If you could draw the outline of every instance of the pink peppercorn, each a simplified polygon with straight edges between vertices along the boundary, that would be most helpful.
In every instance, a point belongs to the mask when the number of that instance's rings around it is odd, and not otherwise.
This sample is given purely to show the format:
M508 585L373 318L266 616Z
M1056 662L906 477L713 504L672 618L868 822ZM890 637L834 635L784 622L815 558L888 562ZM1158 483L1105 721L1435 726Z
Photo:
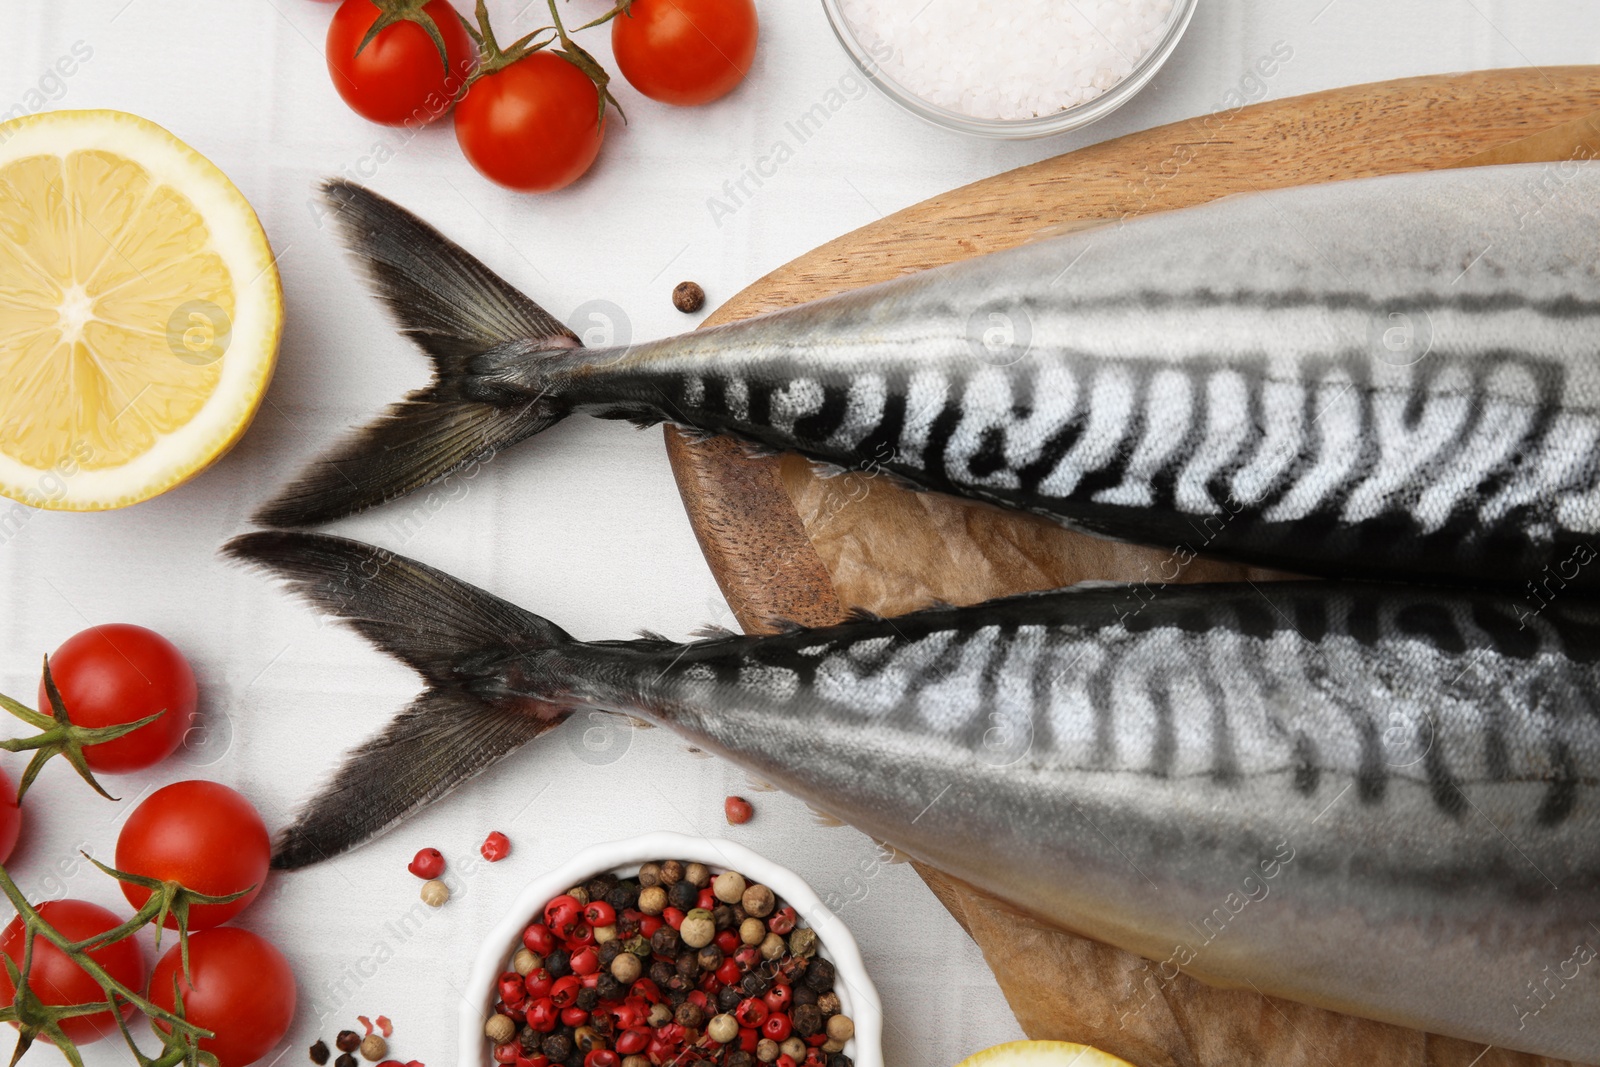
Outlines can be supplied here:
M725 813L726 821L731 825L742 825L750 821L754 813L752 805L744 798L736 796L730 796L725 799Z
M432 880L440 877L444 872L446 865L445 860L441 852L434 848L424 848L417 852L407 869L416 876L425 880Z
M487 836L480 848L481 855L489 862L496 862L506 857L510 851L510 840L505 834L498 831L492 831Z

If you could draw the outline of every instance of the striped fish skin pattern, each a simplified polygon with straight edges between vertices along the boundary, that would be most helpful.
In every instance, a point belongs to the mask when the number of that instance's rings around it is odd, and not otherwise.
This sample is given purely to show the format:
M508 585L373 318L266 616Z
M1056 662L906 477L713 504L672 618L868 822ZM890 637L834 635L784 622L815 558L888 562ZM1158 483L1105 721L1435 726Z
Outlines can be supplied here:
M1059 925L1147 956L1168 976L1185 973L1418 1029L1589 1063L1600 1055L1600 645L1600 607L1572 597L1523 625L1513 600L1495 595L1335 583L1173 587L1133 612L1128 587L1071 590L766 637L729 637L682 646L655 641L563 645L509 661L506 690L551 703L616 711L658 722L868 833ZM1137 1011L1147 993L1134 991L1122 1011Z
M677 424L801 453L839 467L888 473L914 485L1035 512L1097 534L1317 574L1500 584L1545 597L1570 585L1600 591L1600 568L1590 568L1600 517L1600 172L1588 167L1566 175L1558 197L1529 210L1530 188L1550 176L1537 164L1399 176L1264 193L1031 244L732 325L620 350L503 353L484 361L486 379L562 410Z

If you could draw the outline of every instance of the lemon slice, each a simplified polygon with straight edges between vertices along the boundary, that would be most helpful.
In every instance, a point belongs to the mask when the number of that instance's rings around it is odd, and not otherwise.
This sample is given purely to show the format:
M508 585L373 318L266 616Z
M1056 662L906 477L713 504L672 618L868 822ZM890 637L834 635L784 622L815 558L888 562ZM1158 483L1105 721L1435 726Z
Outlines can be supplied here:
M98 511L144 501L186 480L223 454L244 432L261 401L274 368L282 323L282 293L270 246L250 205L221 171L167 131L137 116L111 111L67 111L28 116L0 126L0 494L39 508Z
M1088 1046L1066 1042L1046 1041L1020 1041L995 1046L967 1058L957 1067L1133 1067L1128 1062Z

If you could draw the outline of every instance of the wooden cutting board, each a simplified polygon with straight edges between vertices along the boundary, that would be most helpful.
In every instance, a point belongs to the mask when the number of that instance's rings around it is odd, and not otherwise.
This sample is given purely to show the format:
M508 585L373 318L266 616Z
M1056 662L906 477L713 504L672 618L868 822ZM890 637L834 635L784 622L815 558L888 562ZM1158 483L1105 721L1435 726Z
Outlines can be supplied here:
M704 325L731 321L1035 239L1053 232L1197 204L1226 195L1391 173L1500 162L1589 160L1600 154L1600 66L1477 72L1364 85L1246 107L1137 133L999 175L923 202L839 238L776 270L723 304ZM852 606L894 615L940 599L959 604L1090 579L1139 580L1168 554L1086 538L1042 520L926 493L911 493L862 472L820 480L798 456L752 459L727 438L696 443L669 427L667 450L691 523L728 602L747 632L766 632L775 618L819 626L840 621ZM1151 994L1145 962L1127 953L1046 927L962 883L920 866L923 878L981 946L1025 1032L1034 1038L1084 1041L1148 1067L1380 1063L1421 1067L1531 1067L1548 1061L1354 1019L1241 990L1221 990L1181 977ZM1282 577L1201 558L1184 571L1185 581Z

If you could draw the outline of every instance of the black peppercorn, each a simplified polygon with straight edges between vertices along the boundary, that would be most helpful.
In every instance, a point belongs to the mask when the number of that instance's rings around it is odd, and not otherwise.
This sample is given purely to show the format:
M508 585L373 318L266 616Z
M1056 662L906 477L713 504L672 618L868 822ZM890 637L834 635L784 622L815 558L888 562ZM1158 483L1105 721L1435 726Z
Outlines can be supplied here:
M826 959L819 957L812 960L807 968L803 981L805 986L819 993L826 992L833 989L835 977L835 969L833 964Z
M357 1067L358 1062L355 1056L350 1053L346 1052L340 1054L335 1060L335 1067Z
M701 971L700 964L696 955L691 953L682 953L676 961L676 973L683 978L691 980L697 979Z
M626 993L626 987L615 976L603 970L598 977L593 991L597 993L599 1001L614 1002L622 1000Z
M699 893L698 888L686 880L682 880L668 890L668 901L671 906L686 912L695 908L697 904Z
M739 984L741 989L746 996L764 996L772 984L771 979L759 971L753 970L744 975Z
M755 1059L751 1054L742 1050L733 1051L724 1061L724 1067L754 1067Z
M821 1010L814 1004L795 1006L791 1013L793 1033L804 1039L809 1038L823 1030L824 1022Z
M544 1035L529 1026L524 1025L518 1033L518 1042L523 1051L530 1056L538 1052Z
M636 883L622 882L607 894L605 900L619 916L626 910L635 908L637 904L639 888Z
M608 967L614 961L617 956L627 950L623 940L612 940L600 945L598 949L598 956L602 967Z
M676 959L679 953L680 941L677 931L666 925L662 925L651 937L651 948L654 954L670 960ZM549 965L547 956L547 970Z
M571 973L570 962L570 953L557 947L544 957L544 966L552 978L561 978Z
M354 1052L359 1048L361 1041L361 1036L350 1030L343 1030L337 1034L335 1045L341 1052L350 1053Z
M731 1013L744 998L739 990L734 985L724 985L718 991L716 997L717 1008L720 1013Z
M715 927L718 932L735 928L737 924L734 920L734 912L732 906L725 904L720 904L713 909L713 918Z
M615 927L618 941L628 941L638 936L640 931L640 925L638 919L631 919L623 915L619 915L615 923Z
M309 1056L312 1062L320 1067L324 1067L330 1059L330 1049L324 1041L319 1039L309 1048Z
M665 989L676 975L675 969L671 963L661 960L656 960L649 967L649 979L659 988Z
M703 288L698 284L692 281L680 282L674 289L672 296L674 306L682 312L691 314L703 309L706 297Z
M795 1006L806 1005L817 1005L820 996L817 992L803 985L802 984L792 986L792 1002Z
M674 1021L679 1025L689 1029L699 1030L706 1022L706 1013L698 1004L691 1000L687 1000L675 1010Z
M585 886L591 901L604 901L612 889L616 888L619 881L615 875L610 873L603 873L591 879Z
M683 989L673 988L668 987L665 995L667 1004L676 1012L676 1009L688 1001L688 991ZM675 976L673 981L680 981Z
M586 987L579 990L575 1002L577 1007L585 1011L592 1011L598 1004L600 998L597 988L590 988Z
M705 971L714 971L723 963L724 955L720 948L713 944L701 948L696 957L701 968Z
M562 1067L584 1067L587 1054L575 1048L572 1053L568 1056Z
M571 1055L574 1050L572 1039L564 1033L554 1032L545 1036L541 1044L541 1051L548 1059L558 1062L563 1062Z
M828 1061L828 1067L854 1067L853 1059L841 1052L833 1055Z

